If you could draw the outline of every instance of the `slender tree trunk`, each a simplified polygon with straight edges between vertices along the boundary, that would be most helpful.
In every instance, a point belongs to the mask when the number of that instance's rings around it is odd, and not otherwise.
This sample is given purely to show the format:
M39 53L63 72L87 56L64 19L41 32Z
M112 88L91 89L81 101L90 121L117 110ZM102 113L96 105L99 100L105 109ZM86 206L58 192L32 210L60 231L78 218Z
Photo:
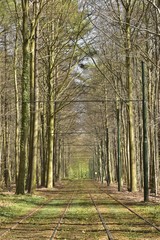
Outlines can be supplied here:
M22 21L23 23L23 28L22 32L23 38L23 53L22 74L21 82L22 86L22 96L21 123L21 128L20 149L20 158L19 171L18 180L16 188L16 193L19 194L24 194L25 192L25 177L26 163L27 159L26 146L28 138L29 115L29 64L29 48L28 27L28 13L29 1L27 0L22 0L21 2L23 13Z
M130 19L131 15L130 2L131 1L127 0L128 3L126 7L126 73L128 89L128 100L129 98L128 107L129 127L129 142L130 158L131 178L131 191L133 191L133 192L137 190L137 185L136 166L136 156L135 141L134 132L135 134L134 125L134 115L133 98L133 82L131 70L131 28Z
M159 98L160 80L160 57L159 59L160 51L160 39L159 35L160 31L159 20L160 22L160 16L156 9L155 13L156 19L156 31L157 35L155 38L155 61L156 65L155 70L155 80L156 78L155 87L155 91L154 110L154 140L155 144L154 148L155 154L154 158L155 160L155 195L158 195L158 191L159 183L158 185L159 171L159 145L160 147L158 136L158 127L157 120L159 117L158 109L159 103ZM160 1L158 0L157 3L158 8L160 9Z
M46 164L47 166L46 161L46 144L47 146L46 142L45 129L45 124L44 120L45 122L44 115L44 106L43 104L43 109L40 111L42 111L41 114L41 186L46 186L46 166L47 168Z
M36 188L37 173L38 145L38 121L39 117L38 110L38 88L37 69L37 64L38 66L37 57L37 48L36 50L37 42L37 28L36 26L31 42L31 54L30 73L30 99L31 103L30 110L31 108L30 119L30 160L29 158L30 163L29 166L30 166L29 170L30 178L29 182L28 191L29 193L33 193ZM32 28L34 28L37 9L37 4L35 1L33 4L33 9L34 15L32 24Z
M49 99L48 104L49 102L49 111L48 109L49 117L48 135L48 158L47 175L47 188L52 188L53 186L53 159L54 147L53 149L54 143L54 92L53 87L54 89L54 82L53 84L54 79L53 72L53 62L51 62L50 68L49 85L48 89L49 91L48 95Z
M8 115L9 109L7 95L9 93L5 92L4 95L4 179L5 185L8 189L10 183L9 162L8 154L9 146L9 132L8 119ZM7 34L5 30L4 37L4 78L6 82L8 80L7 73Z
M17 42L17 31L16 34L15 44L14 57L14 80L15 96L15 104L16 116L15 133L15 181L17 185L18 177L18 169L19 163L20 151L19 147L20 139L20 119L19 102L19 93L18 89L17 72L17 53L18 49Z
M48 84L48 122L48 157L47 176L47 188L52 188L54 184L54 144L55 124L55 77L56 79L55 72L55 51L53 42L55 37L55 30L54 21L53 21L49 24L49 28L51 32L51 45L49 48L49 65Z

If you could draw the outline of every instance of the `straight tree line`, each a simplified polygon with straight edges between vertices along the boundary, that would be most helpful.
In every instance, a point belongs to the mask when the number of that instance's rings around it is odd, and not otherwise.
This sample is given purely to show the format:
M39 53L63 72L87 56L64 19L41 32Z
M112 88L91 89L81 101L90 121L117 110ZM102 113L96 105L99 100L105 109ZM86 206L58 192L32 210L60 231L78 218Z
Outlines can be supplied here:
M16 194L24 194L26 189L31 194L37 186L45 186L51 189L56 182L56 177L59 173L56 167L56 160L55 153L56 144L55 137L56 127L55 117L59 110L63 108L64 103L57 107L55 101L61 98L61 100L71 98L80 92L74 80L79 74L75 69L82 55L80 51L77 47L81 38L90 30L90 26L87 20L85 11L79 9L78 1L44 1L46 0L35 1L23 0L19 2L14 0L1 1L2 16L0 20L1 26L1 68L2 72L1 83L1 165L1 184L5 184L8 188L12 182L16 182Z
M144 187L143 144L142 87L142 73L141 62L144 62L145 70L144 74L147 81L147 122L149 185L150 191L158 195L159 179L159 114L160 110L159 105L159 54L160 50L159 41L160 2L149 0L116 0L102 1L90 0L86 2L81 1L81 5L76 1L48 1L44 0L34 1L24 0L20 2L13 0L1 1L0 35L1 81L1 101L0 105L1 117L0 167L1 185L10 186L11 182L16 182L16 194L24 194L26 189L31 193L38 186L45 186L51 189L57 180L68 175L68 164L73 153L69 143L73 142L73 138L69 133L79 130L77 126L81 126L81 130L92 133L86 137L77 137L74 141L80 141L86 145L92 145L90 153L93 153L89 161L90 176L103 181L107 175L108 184L118 180L118 191L126 182L128 190L135 191ZM78 104L71 104L73 99L83 99L89 100L80 106L86 113L79 119ZM89 101L95 100L94 104Z
M159 25L160 17L159 13L160 1L142 1L130 0L102 1L99 3L93 0L88 2L88 6L95 17L90 18L94 26L97 42L92 46L97 52L96 58L92 59L94 63L92 67L93 76L90 84L95 87L98 98L103 97L104 103L101 107L103 118L99 119L94 117L91 121L98 124L94 127L105 134L99 138L95 147L95 152L94 161L96 161L96 170L101 180L105 175L109 175L108 177L111 182L117 180L120 176L119 183L122 187L122 182L127 183L129 191L136 191L137 187L142 189L144 187L143 174L149 174L149 187L152 193L158 194L159 180L159 133L158 129L159 123L159 66L159 46ZM142 91L142 73L141 62L144 61L145 71L145 79L147 79L147 113L148 117L147 121L148 125L147 131L148 145L149 173L144 173L143 162L143 155L145 154L143 150ZM112 103L106 102L105 99L113 99ZM118 150L118 137L120 146L120 153ZM121 161L120 166L118 160L120 154ZM110 171L106 170L110 167ZM105 167L103 170L103 163Z

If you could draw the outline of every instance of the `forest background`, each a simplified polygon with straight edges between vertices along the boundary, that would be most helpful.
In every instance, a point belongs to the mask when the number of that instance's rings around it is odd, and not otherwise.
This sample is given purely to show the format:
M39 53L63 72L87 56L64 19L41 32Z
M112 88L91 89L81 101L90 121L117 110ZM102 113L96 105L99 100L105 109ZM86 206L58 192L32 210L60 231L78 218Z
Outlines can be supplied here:
M159 126L160 122L159 117L160 108L159 103L160 57L160 0L114 0L102 1L50 0L0 0L0 7L0 95L0 185L9 189L12 183L16 183L16 194L24 194L26 190L31 193L41 185L51 189L57 181L65 177L76 176L73 164L77 166L77 162L81 161L81 177L85 176L98 179L103 181L107 174L109 184L118 180L118 189L121 190L122 184L127 184L128 190L133 191L144 188L144 182L149 190L157 195L160 180L159 175L160 137ZM75 142L81 143L80 151L75 153ZM144 94L142 88L143 79L145 83ZM86 167L88 168L86 176Z

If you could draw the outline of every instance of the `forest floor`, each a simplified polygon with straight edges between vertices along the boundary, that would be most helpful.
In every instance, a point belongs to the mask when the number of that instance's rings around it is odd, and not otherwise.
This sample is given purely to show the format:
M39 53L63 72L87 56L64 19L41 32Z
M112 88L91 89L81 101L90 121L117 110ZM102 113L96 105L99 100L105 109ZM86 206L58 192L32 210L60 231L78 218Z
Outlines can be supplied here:
M118 193L116 183L108 187L105 183L103 184L89 180L79 180L71 181L67 180L57 184L55 188L49 190L44 188L37 189L36 194L32 196L28 194L24 195L15 195L13 190L9 192L3 191L0 192L0 239L5 240L27 239L34 240L48 240L57 239L70 240L74 239L87 240L103 240L107 239L114 240L125 240L129 239L136 240L160 240L160 197L150 196L149 202L144 203L143 198L143 193L141 192L132 193L127 191L125 187Z

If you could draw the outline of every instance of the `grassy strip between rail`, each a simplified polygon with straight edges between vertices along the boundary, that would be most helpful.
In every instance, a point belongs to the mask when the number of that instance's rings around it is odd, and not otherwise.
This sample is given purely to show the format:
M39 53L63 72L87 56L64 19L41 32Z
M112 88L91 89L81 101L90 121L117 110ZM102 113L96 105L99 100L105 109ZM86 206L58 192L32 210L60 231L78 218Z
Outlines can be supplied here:
M16 218L23 216L28 213L34 208L38 208L41 204L41 203L45 201L45 195L44 197L42 196L24 195L17 195L19 196L12 194L0 194L0 225L3 223L11 222L12 221Z
M147 235L147 226L143 226L143 223L140 221L135 219L132 214L128 214L122 207L117 205L113 202L104 198L100 199L100 195L98 193L97 198L95 193L94 197L100 200L99 207L100 211L102 211L106 220L110 222L111 231L116 232L120 239L139 239L137 240L147 239L160 240L160 232L153 231L153 235L149 233ZM47 200L46 192L41 191L40 196L37 191L37 195L19 195L17 196L13 194L0 194L0 226L13 221L17 218L21 217L30 212L34 209L39 207L43 202ZM66 221L65 219L66 227L60 234L67 233L69 234L72 229L74 225L70 225L75 219L75 224L77 224L76 220L80 221L82 226L86 224L89 221L90 224L98 221L97 218L95 222L95 217L93 213L93 209L90 204L90 200L86 199L86 195L84 195L84 200L82 194L80 198L73 201L72 207L68 212ZM60 199L62 200L54 200L40 211L36 214L35 218L30 219L29 222L33 224L43 223L45 229L51 221L53 225L55 221L57 222L59 215L63 208L66 203L65 198ZM160 225L160 204L152 203L148 203L146 204L142 202L138 203L133 201L133 203L129 202L128 206L132 208L137 213L156 225ZM103 230L97 226L97 230L100 232L95 231L95 227L93 224L92 229L94 231L95 237L99 237L99 233ZM86 235L90 236L88 232L83 229L81 231L84 235L84 239L86 239ZM128 224L133 227L128 230ZM125 226L126 232L122 232ZM116 224L112 221L115 219Z

